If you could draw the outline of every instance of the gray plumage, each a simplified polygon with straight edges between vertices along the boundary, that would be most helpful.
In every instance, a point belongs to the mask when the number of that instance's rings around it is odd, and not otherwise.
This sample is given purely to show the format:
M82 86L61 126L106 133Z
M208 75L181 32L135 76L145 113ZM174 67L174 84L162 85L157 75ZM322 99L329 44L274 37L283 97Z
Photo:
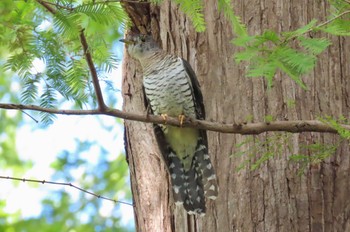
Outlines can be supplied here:
M150 36L138 35L131 38L123 40L128 46L128 51L131 56L139 60L143 69L143 83L146 96L154 115L166 115L177 118L180 114L190 118L205 119L205 114L202 96L196 76L189 64L184 60L176 56L165 53L154 41ZM215 199L217 195L218 190L215 173L208 154L208 148L206 131L192 128L183 128L166 125L155 125L155 133L158 144L168 168L172 183L174 199L176 204L182 204L188 213L204 215L205 211L205 196L210 199Z

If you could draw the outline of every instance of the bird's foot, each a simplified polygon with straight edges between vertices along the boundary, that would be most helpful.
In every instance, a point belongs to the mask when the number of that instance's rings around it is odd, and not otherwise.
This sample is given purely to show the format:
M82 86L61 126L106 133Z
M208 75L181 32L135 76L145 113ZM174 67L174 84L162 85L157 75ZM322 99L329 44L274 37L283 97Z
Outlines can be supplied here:
M180 126L181 128L185 119L185 115L182 114L178 116L178 119L180 123Z
M161 114L161 116L163 119L165 124L166 124L168 119L168 115L166 114Z

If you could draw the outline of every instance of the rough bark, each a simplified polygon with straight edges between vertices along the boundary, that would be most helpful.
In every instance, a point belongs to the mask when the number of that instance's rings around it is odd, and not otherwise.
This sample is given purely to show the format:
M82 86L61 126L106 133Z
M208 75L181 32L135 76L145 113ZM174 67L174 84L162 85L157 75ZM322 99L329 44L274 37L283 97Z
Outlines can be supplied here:
M247 156L232 156L235 152L254 148L254 142L268 139L273 133L255 136L253 141L238 148L234 145L246 140L247 136L208 132L210 154L218 175L220 190L218 199L208 207L207 215L202 218L191 218L180 209L174 209L166 171L155 142L151 125L138 122L125 122L126 132L126 145L131 175L132 189L136 206L135 212L138 231L316 231L350 231L350 169L349 144L343 143L339 146L334 155L322 162L307 166L302 175L298 175L300 164L288 161L291 154L314 155L302 144L325 143L336 144L339 140L338 135L333 135L307 132L289 136L288 140L270 144L255 154L255 161L265 152L270 151L276 155L256 170L251 171L249 165L237 172L237 167L246 160ZM251 79L244 77L245 65L236 65L232 58L237 49L230 42L234 37L230 25L221 14L217 13L216 0L206 0L204 13L207 26L206 33L195 33L190 20L183 15L175 4L165 1L158 7L141 8L144 15L133 21L138 25L131 30L141 30L152 31L156 38L160 38L163 48L188 60L196 72L201 85L208 119L219 122L240 123L249 119L255 122L263 122L266 115L271 115L277 120L312 120L325 115L349 117L350 97L350 39L331 37L333 44L320 58L314 71L303 79L309 88L306 92L285 75L278 74L275 79L273 88L268 89L265 81L260 78ZM235 13L241 16L251 34L257 34L267 29L279 31L289 31L306 24L313 18L324 20L328 12L326 1L288 1L256 0L254 1L234 1ZM138 63L126 56L124 64L123 87L125 111L145 112L141 84L141 70ZM131 6L137 9L145 6L140 4Z

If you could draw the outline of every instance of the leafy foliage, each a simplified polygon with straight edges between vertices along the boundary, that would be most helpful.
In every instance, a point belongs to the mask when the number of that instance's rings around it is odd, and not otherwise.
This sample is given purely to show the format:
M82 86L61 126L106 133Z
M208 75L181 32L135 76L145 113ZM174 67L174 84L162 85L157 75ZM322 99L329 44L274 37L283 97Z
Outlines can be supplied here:
M200 0L173 0L175 3L179 5L180 10L188 16L191 20L195 29L197 32L201 32L205 31L206 28L205 23L203 12L203 2ZM160 4L164 0L151 0L151 2L156 4Z
M320 31L335 35L349 35L350 31L350 20L341 19L340 17L350 13L350 4L341 4L342 7L338 7L338 10L334 10L332 18L326 22L317 25L317 20L312 20L306 25L293 31L281 33L280 35L273 31L267 30L260 35L250 36L244 33L236 33L236 38L232 41L234 45L242 47L242 51L235 54L235 60L239 63L244 61L249 63L247 77L265 77L269 87L273 87L273 80L276 73L279 70L286 74L302 88L307 89L301 78L304 75L308 73L315 67L318 55L324 51L332 43L326 38L310 38L306 36L307 32Z
M77 108L91 107L95 104L93 100L95 95L91 86L91 78L88 66L86 62L79 35L83 29L89 46L89 51L102 81L107 82L106 74L117 66L118 60L113 47L115 42L121 35L120 29L128 19L117 1L104 2L68 0L46 0L45 2L54 12L49 11L38 2L33 0L23 1L1 0L0 6L0 101L5 102L39 105L48 108L59 108L64 104ZM40 231L129 231L120 224L121 209L119 203L114 206L111 218L106 218L99 213L105 202L99 199L90 199L84 194L78 195L78 199L74 198L70 192L64 189L48 194L43 203L43 210L38 217L23 218L21 212L9 213L5 211L6 205L6 199L0 199L0 231L36 231L40 226ZM77 141L77 148L74 152L70 151L64 151L52 166L55 170L55 180L66 181L77 181L85 188L114 199L122 198L131 201L131 192L124 180L127 175L127 165L122 154L115 156L112 161L106 161L105 157L110 153L101 147L96 148L97 141ZM23 114L19 111L10 111L0 110L0 169L16 176L22 176L33 165L31 161L24 161L18 156L16 146L16 132L23 119ZM40 113L41 124L50 124L55 116L48 114ZM88 162L87 157L82 157L87 153L99 154L97 162L93 163ZM111 93L105 93L107 100L113 96L111 102L115 101L115 91ZM118 125L121 120L116 120L114 125ZM29 117L36 119L32 112ZM81 171L81 176L77 175L77 170ZM105 123L101 119L101 127ZM81 220L83 216L88 219Z
M291 134L281 133L275 133L270 136L266 137L263 141L254 136L249 136L240 143L236 143L235 147L238 151L231 156L237 157L241 157L244 159L241 163L237 168L238 172L239 171L247 167L251 170L256 170L267 161L275 157L281 156L283 154L286 144L288 144L288 140L291 138ZM271 146L272 143L275 146Z
M54 108L58 105L54 100L60 97L73 102L77 108L81 108L93 99L94 93L90 87L90 75L80 41L79 36L83 28L89 44L89 50L92 54L96 67L100 73L109 72L116 67L118 61L112 51L113 42L121 36L118 30L127 19L122 7L116 2L101 2L95 3L88 1L52 1L46 1L47 5L53 9L51 13L36 1L6 1L1 4L12 7L13 11L4 11L1 18L3 22L0 27L2 34L0 38L0 47L6 51L4 67L6 71L11 71L17 73L21 79L23 90L21 96L21 102L41 105L50 108ZM52 115L42 113L42 123L52 123ZM33 61L41 61L44 68L38 72L33 65Z
M335 129L336 129L338 133L343 139L350 140L350 130L344 127L343 125L349 125L349 123L348 119L343 116L338 118L339 119L335 119L329 116L325 116L325 117L318 119L321 121L329 125Z
M241 22L240 18L236 15L235 14L232 8L231 3L233 1L229 0L218 0L218 7L219 11L224 13L225 17L229 20L232 26L233 31L237 36L242 37L246 37L247 35L247 31L245 25Z
M335 144L314 143L314 144L305 145L301 146L301 149L305 151L306 154L294 154L290 156L289 160L295 162L300 163L298 174L301 175L309 165L316 165L322 162L329 157L333 155L336 151L340 143L336 144Z
M307 38L302 35L315 23L310 23L310 24L293 32L285 33L283 37L279 37L274 31L265 31L262 35L253 37L247 36L235 39L233 43L244 48L244 50L235 54L235 59L237 62L248 61L250 64L247 76L252 77L259 77L264 76L267 80L269 88L273 86L273 79L277 71L281 70L289 76L300 86L305 89L307 88L300 77L314 68L316 61L316 56L325 50L330 44L329 40L324 38L320 39L316 38ZM292 39L297 39L300 49L294 49L286 42Z
M281 157L286 151L293 152L291 138L292 140L292 133L273 133L261 140L254 136L247 136L242 142L235 144L236 151L232 156L244 159L237 167L237 171L247 168L253 171L264 165L268 161L277 157ZM306 168L307 168L311 165L315 165L325 161L328 158L334 154L342 141L335 144L328 144L315 142L310 144L305 143L299 145L300 153L296 154L292 154L288 157L290 161L300 164L298 174L302 174ZM329 118L328 121L333 124L336 124L335 127L339 127L339 123L335 123L333 119ZM348 129L344 134L349 135ZM344 129L342 126L340 130Z

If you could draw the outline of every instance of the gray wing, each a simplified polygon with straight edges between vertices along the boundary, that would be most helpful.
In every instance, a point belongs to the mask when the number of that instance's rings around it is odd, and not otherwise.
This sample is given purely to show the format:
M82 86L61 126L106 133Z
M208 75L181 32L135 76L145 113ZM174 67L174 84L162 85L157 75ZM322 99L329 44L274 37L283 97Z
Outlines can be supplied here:
M211 163L210 158L208 154L208 144L207 135L205 130L199 130L200 136L198 142L196 151L194 157L193 163L198 175L202 177L202 182L204 189L205 194L208 198L212 199L216 199L218 193L218 189L216 177L215 172ZM203 97L201 92L199 83L195 73L188 62L184 60L182 60L189 78L190 78L193 90L193 100L195 104L196 113L197 119L205 119L205 111L203 101Z
M192 85L193 93L193 99L195 106L197 119L205 119L205 111L203 101L203 97L201 92L199 83L196 75L191 66L186 60L182 59L181 59Z

